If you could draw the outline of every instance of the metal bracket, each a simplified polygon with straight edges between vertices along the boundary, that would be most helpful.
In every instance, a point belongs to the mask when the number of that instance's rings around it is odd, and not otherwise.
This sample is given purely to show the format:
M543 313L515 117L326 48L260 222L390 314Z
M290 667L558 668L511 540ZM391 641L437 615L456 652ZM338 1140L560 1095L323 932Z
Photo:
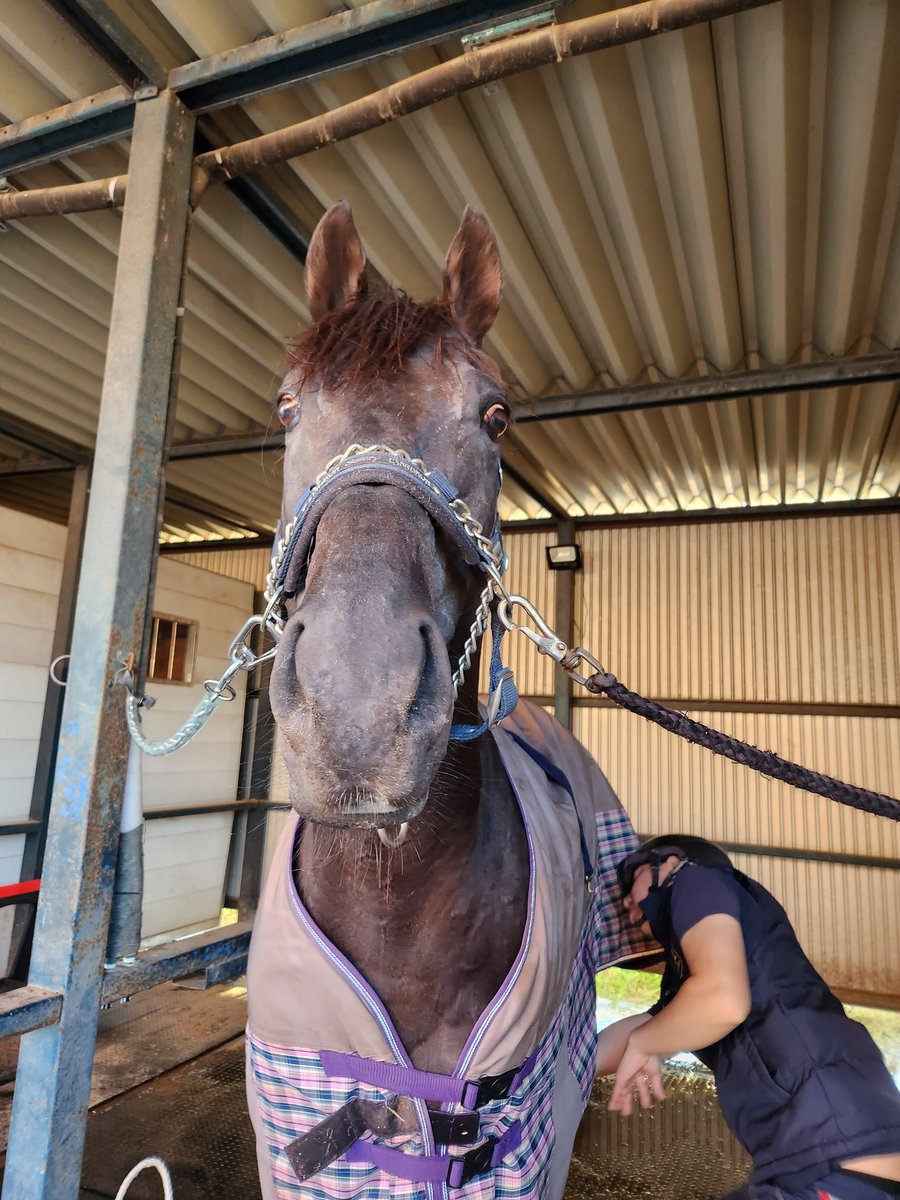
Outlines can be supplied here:
M535 7L532 11L514 19L479 29L461 36L461 44L464 51L468 51L545 27L556 23L556 4L545 4Z

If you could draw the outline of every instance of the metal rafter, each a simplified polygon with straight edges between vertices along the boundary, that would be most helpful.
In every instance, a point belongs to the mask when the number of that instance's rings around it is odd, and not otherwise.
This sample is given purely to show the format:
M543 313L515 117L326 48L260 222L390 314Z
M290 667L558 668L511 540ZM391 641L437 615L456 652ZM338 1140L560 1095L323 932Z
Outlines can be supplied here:
M166 79L162 68L101 0L52 0L82 36L91 27L102 34L106 61L121 74L143 63L138 73L178 93L186 107L199 114L342 71L351 70L389 56L448 39L484 25L533 11L538 5L517 0L489 0L484 4L466 0L373 0L369 4L175 69ZM129 133L137 97L129 88L117 87L0 129L0 176L54 160L80 150L108 143Z
M133 87L142 82L161 88L165 86L166 69L134 34L105 0L47 0L51 7L59 14L82 41L108 65L124 84Z
M900 352L854 358L837 358L819 362L790 364L786 366L698 377L534 400L530 409L526 402L517 413L517 423L521 423L681 405L739 398L862 385L900 379Z

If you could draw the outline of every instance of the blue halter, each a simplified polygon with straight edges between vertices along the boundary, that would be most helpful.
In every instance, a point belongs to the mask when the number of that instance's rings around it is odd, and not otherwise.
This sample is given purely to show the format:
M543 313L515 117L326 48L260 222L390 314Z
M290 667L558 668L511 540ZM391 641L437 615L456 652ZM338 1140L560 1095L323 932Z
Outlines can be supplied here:
M459 724L451 726L450 739L456 741L472 741L512 712L519 698L511 670L503 665L499 647L506 628L496 617L495 598L502 593L501 577L505 568L498 518L491 537L487 537L453 484L438 469L429 470L422 461L404 452L381 445L365 446L354 444L330 461L314 483L302 491L282 536L277 540L266 598L270 608L280 596L293 596L302 591L315 531L325 510L340 491L357 484L374 483L399 487L413 497L454 543L469 566L478 566L488 577L466 647L454 678L458 687L470 663L471 652L485 626L487 608L491 607L492 647L490 670L490 696L486 719L478 724Z

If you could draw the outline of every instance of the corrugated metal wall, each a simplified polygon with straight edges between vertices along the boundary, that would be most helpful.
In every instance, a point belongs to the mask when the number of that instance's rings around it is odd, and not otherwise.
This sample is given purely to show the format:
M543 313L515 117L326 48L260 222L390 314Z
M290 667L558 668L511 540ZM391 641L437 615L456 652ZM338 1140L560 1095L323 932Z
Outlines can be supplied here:
M576 580L576 638L632 689L690 711L696 719L827 774L894 795L900 793L900 529L896 515L865 515L814 519L623 527L579 531L585 567ZM900 826L775 783L682 741L624 710L585 701L583 692L575 698L573 730L602 765L642 833L682 830L775 852L735 855L736 863L769 887L788 909L806 949L835 988L900 1000L900 875L897 870L815 860L816 854L900 859ZM520 533L505 538L517 590L536 597L549 587L542 560L546 534ZM548 695L553 680L529 662L521 676L523 694ZM778 857L783 850L800 850L807 859ZM542 610L552 617L552 593Z
M266 576L270 568L272 548L269 544L256 549L233 549L209 550L180 553L166 554L166 560L184 562L211 572L252 584L255 590L264 591Z

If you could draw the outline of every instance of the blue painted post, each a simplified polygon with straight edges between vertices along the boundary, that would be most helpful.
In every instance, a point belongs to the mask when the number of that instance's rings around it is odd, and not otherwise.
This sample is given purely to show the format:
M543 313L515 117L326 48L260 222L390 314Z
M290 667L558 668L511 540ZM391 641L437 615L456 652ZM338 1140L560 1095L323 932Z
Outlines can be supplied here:
M137 104L88 517L29 984L63 993L60 1023L28 1034L22 1038L2 1195L5 1200L77 1200L127 753L123 690L112 682L120 656L140 646L150 572L157 536L156 521L186 226L194 118L170 91Z

